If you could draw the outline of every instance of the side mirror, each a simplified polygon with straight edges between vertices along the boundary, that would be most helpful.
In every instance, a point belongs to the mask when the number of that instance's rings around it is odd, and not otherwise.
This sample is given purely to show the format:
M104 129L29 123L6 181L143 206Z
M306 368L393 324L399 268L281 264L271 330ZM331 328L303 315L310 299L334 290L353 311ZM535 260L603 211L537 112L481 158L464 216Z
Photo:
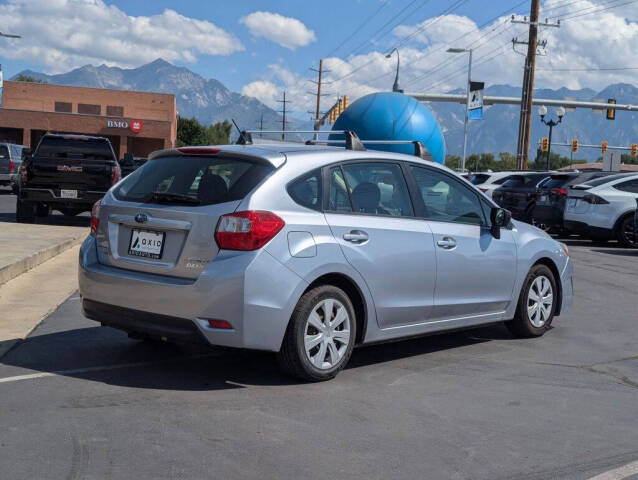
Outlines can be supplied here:
M490 231L493 236L498 239L500 238L500 229L510 224L511 218L511 211L501 208L495 207L491 209L490 215L491 225Z

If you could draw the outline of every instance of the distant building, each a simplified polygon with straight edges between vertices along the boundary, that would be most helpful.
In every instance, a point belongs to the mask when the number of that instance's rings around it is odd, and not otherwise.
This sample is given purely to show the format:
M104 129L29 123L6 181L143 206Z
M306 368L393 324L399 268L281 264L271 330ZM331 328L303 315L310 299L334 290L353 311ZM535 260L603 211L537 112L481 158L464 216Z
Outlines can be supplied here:
M4 81L0 111L0 140L25 145L31 148L36 147L42 135L49 133L85 134L108 137L119 159L128 152L138 157L146 157L150 152L174 146L177 134L177 112L175 95L169 94L66 86L46 84Z

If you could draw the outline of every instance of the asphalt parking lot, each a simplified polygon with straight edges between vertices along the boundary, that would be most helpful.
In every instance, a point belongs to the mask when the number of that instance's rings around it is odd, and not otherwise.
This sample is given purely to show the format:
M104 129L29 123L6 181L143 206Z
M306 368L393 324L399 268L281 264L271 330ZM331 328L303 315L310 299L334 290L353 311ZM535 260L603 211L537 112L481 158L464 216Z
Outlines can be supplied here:
M3 478L328 478L361 477L365 478L584 479L638 460L638 350L636 343L638 252L574 239L567 241L575 267L575 297L572 311L555 320L554 326L542 339L514 340L500 324L479 329L357 349L349 365L334 381L304 385L281 375L271 354L139 342L82 318L77 292L58 308L30 336L0 360L0 462ZM0 194L0 220L11 221L6 205L15 201L13 196ZM46 221L70 221L54 216Z

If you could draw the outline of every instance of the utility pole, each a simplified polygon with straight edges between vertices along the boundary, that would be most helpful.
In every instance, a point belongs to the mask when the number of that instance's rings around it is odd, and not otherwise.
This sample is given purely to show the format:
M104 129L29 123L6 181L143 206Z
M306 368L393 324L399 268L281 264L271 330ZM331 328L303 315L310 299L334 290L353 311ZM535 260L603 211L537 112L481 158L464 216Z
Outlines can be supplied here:
M263 112L260 117L259 125L260 137L260 138L264 136L263 135L261 132L263 132L263 121L264 119Z
M321 93L322 83L322 77L323 73L329 72L329 70L323 70L323 61L324 60L320 59L318 69L310 68L310 70L318 73L318 78L316 82L312 80L310 82L316 83L317 87L316 96L316 106L314 122L314 130L318 131L320 127L320 121L321 111L320 109L321 97L327 95ZM318 140L318 136L316 133L313 139Z
M281 111L283 115L282 120L282 141L285 141L286 119L286 106L289 102L286 98L286 93L284 90L283 95L283 99L281 100L277 100L277 102L282 103L283 107Z
M534 81L536 53L538 46L538 29L539 25L556 27L560 26L560 22L554 24L546 22L541 24L538 19L540 6L540 0L532 0L529 21L526 16L523 20L516 20L512 15L512 23L529 24L529 30L527 46L527 53L525 62L521 101L521 106L519 120L519 129L517 145L517 168L525 171L528 167L528 155L530 139L531 121ZM520 44L516 39L513 39L513 45Z

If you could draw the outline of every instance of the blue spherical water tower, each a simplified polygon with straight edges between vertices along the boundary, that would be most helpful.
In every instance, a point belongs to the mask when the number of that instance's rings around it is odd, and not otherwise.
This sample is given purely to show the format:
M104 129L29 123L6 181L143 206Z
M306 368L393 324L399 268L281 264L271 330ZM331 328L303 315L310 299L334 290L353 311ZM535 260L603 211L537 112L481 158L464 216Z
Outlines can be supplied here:
M333 126L333 130L353 130L361 140L418 140L425 146L436 162L444 164L445 154L445 142L440 126L431 112L426 106L409 96L395 92L381 92L367 95L360 98L351 104L338 118ZM366 149L389 151L411 155L415 152L412 144L368 144ZM331 134L330 140L342 140L344 135L338 134Z

